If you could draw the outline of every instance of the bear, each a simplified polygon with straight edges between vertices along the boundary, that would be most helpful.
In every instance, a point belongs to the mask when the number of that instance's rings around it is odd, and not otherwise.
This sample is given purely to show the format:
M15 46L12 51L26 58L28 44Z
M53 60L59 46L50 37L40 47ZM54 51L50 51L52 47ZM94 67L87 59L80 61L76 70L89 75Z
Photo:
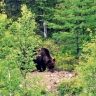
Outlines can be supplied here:
M36 65L37 70L41 72L45 71L47 67L49 70L49 71L54 72L55 63L55 59L53 58L52 57L50 54L48 49L46 48L42 48L36 52L38 53L37 54L35 59L33 60Z

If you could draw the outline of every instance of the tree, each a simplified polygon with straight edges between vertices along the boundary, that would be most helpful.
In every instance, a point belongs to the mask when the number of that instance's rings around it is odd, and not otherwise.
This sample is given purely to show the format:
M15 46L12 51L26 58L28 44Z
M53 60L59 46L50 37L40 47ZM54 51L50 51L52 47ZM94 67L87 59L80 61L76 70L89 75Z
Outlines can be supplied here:
M13 20L17 20L17 18L21 16L21 9L20 11L21 8L22 0L2 0L2 1L4 4L4 9L6 10L4 10L8 17L8 18L12 18Z
M34 31L36 27L35 25L36 25L35 21L34 16L30 11L28 11L26 6L24 4L22 7L22 17L18 19L18 21L11 22L13 21L9 19L6 18L8 17L4 14L0 14L0 95L4 95L9 96L16 95L23 96L29 92L27 89L26 84L26 73L35 69L34 64L32 61L34 57L33 55L33 51L34 47L38 47L41 42L40 37L35 34ZM25 68L25 70L20 70L21 67ZM22 84L23 83L25 84Z
M38 28L36 32L38 34L39 34L44 37L50 37L52 33L52 31L50 27L48 25L49 23L47 22L51 22L51 21L53 17L55 5L62 1L63 0L53 0L55 1L47 0L31 0L33 1L30 0L28 1L26 1L26 3L29 9L30 8L31 8L33 13L37 14L36 15L36 21L38 24Z
M81 50L81 47L84 41L90 41L90 36L89 34L91 29L94 30L94 31L91 31L94 33L96 27L95 21L96 21L95 19L96 15L95 13L96 9L96 5L95 7L96 2L95 1L85 0L75 0L77 1L73 0L67 0L63 1L63 2L56 5L56 9L54 10L57 12L54 12L54 18L52 19L53 23L50 24L50 28L54 29L53 30L53 31L58 32L67 32L71 34L73 33L75 37L75 39L73 39L76 46L74 47L76 50L76 54L77 56L75 57L78 57ZM89 28L89 33L88 31Z
M7 27L11 22L11 20L8 20L6 15L4 14L0 14L0 95L13 96L11 95L15 94L16 91L17 94L22 91L21 90L19 87L20 82L21 84L21 79L22 77L20 75L20 71L17 65L16 52L18 51L15 49L16 45L15 47L14 37L11 33L7 28Z
M33 51L35 47L38 47L41 42L40 37L35 34L34 31L36 27L36 25L35 27L36 23L34 18L34 14L32 14L30 10L29 12L26 5L23 5L21 11L22 9L22 17L18 19L18 21L13 22L11 26L10 25L10 30L14 36L16 41L16 43L18 50L17 54L18 58L18 62L20 69L21 67L21 71L24 70L25 70L25 73L23 74L25 79L26 75L26 71L27 73L30 69L31 72L34 68L34 63L32 62L34 57L33 54L34 54Z

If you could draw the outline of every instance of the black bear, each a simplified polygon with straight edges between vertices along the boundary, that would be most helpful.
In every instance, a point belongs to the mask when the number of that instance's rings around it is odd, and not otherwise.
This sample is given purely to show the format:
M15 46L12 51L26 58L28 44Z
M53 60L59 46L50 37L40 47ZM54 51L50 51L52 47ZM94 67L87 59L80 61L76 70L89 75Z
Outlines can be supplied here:
M36 59L32 60L34 61L35 64L36 62L36 66L37 70L41 72L46 70L46 66L49 70L49 71L53 72L54 71L55 63L55 59L53 58L52 57L49 52L49 50L45 48L41 48L41 49L37 51Z

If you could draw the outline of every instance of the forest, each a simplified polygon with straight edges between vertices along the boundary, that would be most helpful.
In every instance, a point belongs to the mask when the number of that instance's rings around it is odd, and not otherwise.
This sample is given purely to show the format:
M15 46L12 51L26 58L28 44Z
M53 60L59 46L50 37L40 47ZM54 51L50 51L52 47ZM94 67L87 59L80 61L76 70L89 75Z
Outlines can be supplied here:
M96 96L96 0L0 0L0 96ZM75 75L69 80L68 79L64 79L60 82L58 83L56 87L58 91L59 92L51 92L47 90L46 89L45 85L38 83L42 80L42 76L38 74L42 74L45 72L37 72L36 76L34 77L29 75L36 69L36 67L33 61L33 59L37 57L35 57L33 52L34 48L47 48L50 52L51 56L55 58L56 62L54 70L59 70L63 71L70 72ZM53 74L55 73L51 73L49 74Z

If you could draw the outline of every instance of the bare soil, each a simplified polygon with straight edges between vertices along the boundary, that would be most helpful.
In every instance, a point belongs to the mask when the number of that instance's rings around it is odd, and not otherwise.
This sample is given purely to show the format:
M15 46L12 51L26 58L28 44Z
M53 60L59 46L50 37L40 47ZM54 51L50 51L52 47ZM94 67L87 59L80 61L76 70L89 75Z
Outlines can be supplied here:
M45 85L46 89L46 90L54 92L58 92L57 87L58 83L59 83L65 78L69 80L75 75L71 72L59 70L55 70L53 73L48 71L40 72L37 71L31 72L31 75L32 77L37 76L42 76L40 84L41 83L43 85Z

